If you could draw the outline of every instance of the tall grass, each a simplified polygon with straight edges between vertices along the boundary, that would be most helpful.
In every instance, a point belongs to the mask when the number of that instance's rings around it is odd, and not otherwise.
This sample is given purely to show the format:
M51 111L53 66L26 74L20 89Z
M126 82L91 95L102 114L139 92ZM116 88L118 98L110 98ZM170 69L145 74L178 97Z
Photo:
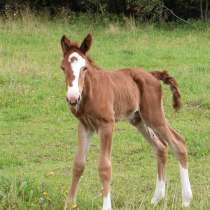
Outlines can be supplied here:
M190 175L194 196L191 209L196 210L203 210L210 209L210 66L210 46L209 42L210 32L210 23L193 22L188 25L169 24L165 25L146 24L142 25L128 19L104 19L82 15L78 16L61 16L51 20L47 16L43 17L38 16L26 10L20 17L13 16L6 20L0 19L0 181L0 209L6 210L13 209L23 210L34 209L53 209L58 210L63 208L64 200L70 181L73 157L76 149L76 135L77 121L69 112L64 100L65 96L64 78L59 68L61 59L60 38L64 33L74 40L80 41L88 32L92 32L94 39L92 48L90 52L91 56L98 64L106 69L113 69L118 67L143 66L146 70L153 69L167 69L179 82L182 95L183 108L176 116L171 109L171 94L167 87L164 87L164 104L168 118L172 125L186 137L189 153ZM151 148L135 130L127 124L123 122L117 125L113 142L113 165L112 198L114 210L128 210L151 209L150 200L154 191L156 172L156 162ZM91 146L85 173L81 181L78 196L79 209L101 209L100 182L97 173L97 160L100 147L97 136L94 136ZM167 170L167 197L155 209L181 209L181 194L179 174L176 160L170 152Z

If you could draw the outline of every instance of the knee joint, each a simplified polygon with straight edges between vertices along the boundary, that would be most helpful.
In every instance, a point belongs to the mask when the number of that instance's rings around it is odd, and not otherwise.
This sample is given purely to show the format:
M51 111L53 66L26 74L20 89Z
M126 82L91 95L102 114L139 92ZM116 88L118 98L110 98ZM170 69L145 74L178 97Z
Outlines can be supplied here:
M184 157L188 156L187 155L187 148L184 146L180 144L179 145L178 143L177 148L175 148L178 155Z
M85 166L85 162L83 161L75 161L74 168L73 170L75 175L80 176L81 176L82 172L83 173Z
M162 161L162 162L166 162L167 156L167 149L162 149L157 151L157 155L158 159Z
M98 168L100 177L104 180L109 180L111 177L111 161L103 161L105 162L100 162L99 166Z

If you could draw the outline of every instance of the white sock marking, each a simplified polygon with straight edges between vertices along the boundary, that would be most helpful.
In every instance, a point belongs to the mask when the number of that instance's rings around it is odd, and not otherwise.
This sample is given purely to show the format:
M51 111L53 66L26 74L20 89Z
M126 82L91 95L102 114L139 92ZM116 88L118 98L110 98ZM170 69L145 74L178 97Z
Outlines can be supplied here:
M73 52L75 53L70 54L68 60L71 66L72 72L73 70L74 80L72 82L71 86L68 86L67 94L67 98L70 99L72 97L76 97L77 99L80 95L79 86L79 78L80 72L83 67L85 67L86 63L85 59L78 54L79 53ZM76 59L73 59L74 58Z
M111 197L109 192L106 197L103 197L103 205L102 210L111 210Z
M184 168L180 165L180 174L181 178L182 190L182 199L183 207L188 207L190 204L190 202L192 198L192 192L190 182L189 180L188 169Z
M165 181L163 180L159 180L158 175L157 177L156 184L156 188L152 199L151 202L152 204L157 205L159 201L165 197Z

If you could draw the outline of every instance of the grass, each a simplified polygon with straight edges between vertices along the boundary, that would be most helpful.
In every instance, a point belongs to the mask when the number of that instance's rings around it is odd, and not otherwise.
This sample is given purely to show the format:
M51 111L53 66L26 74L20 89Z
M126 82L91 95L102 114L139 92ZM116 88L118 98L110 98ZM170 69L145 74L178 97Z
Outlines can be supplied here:
M94 21L84 17L51 21L28 14L27 17L13 19L6 21L0 20L0 181L0 210L38 210L59 210L63 208L65 196L70 182L73 157L76 149L77 120L69 113L65 100L64 76L59 68L61 59L60 38L63 34L69 35L72 39L81 40L89 31L93 33L94 41L90 54L97 64L107 69L113 69L117 67L144 67L148 69L166 69L179 80L183 103L183 109L175 115L171 107L171 94L167 87L163 87L165 95L164 102L167 115L172 125L186 137L189 153L190 174L194 196L190 209L197 210L210 210L210 48L210 23L205 24L193 22L188 26L171 24L166 26L146 25L136 25L131 21L127 21L123 24L119 23ZM112 198L114 210L130 210L153 209L150 202L155 186L156 174L156 162L151 148L135 130L124 121L117 125L113 142L113 165ZM97 172L97 160L99 152L99 144L97 136L94 136L88 157L87 167L81 181L78 196L79 210L101 210L100 183ZM155 209L181 209L181 189L177 162L170 151L167 167L167 197Z

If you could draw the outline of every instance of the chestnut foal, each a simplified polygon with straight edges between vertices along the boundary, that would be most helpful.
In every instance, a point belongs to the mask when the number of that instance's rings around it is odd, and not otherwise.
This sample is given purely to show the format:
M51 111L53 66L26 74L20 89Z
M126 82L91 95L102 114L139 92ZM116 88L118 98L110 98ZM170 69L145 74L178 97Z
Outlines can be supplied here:
M184 138L174 129L170 125L165 116L162 103L162 94L160 80L169 85L171 89L173 97L173 107L177 110L180 106L180 94L176 80L165 71L161 72L159 71L147 72L142 69L127 68L111 72L103 70L96 66L90 58L86 54L91 46L92 41L92 37L89 33L80 45L63 36L61 40L61 45L63 52L63 60L61 66L64 72L67 90L66 99L72 112L79 120L78 133L78 149L75 156L72 181L66 201L64 210L75 208L76 196L79 180L84 170L88 148L91 136L96 131L100 137L100 156L98 168L100 177L103 185L103 205L102 210L111 210L111 205L110 186L112 170L111 160L112 136L115 123L121 119L127 119L148 141L153 146L157 160L157 173L156 188L151 203L155 205L165 196L165 167L167 155L167 145L170 144L179 162L182 188L182 199L184 207L188 207L192 198L192 193L188 174L187 151Z

